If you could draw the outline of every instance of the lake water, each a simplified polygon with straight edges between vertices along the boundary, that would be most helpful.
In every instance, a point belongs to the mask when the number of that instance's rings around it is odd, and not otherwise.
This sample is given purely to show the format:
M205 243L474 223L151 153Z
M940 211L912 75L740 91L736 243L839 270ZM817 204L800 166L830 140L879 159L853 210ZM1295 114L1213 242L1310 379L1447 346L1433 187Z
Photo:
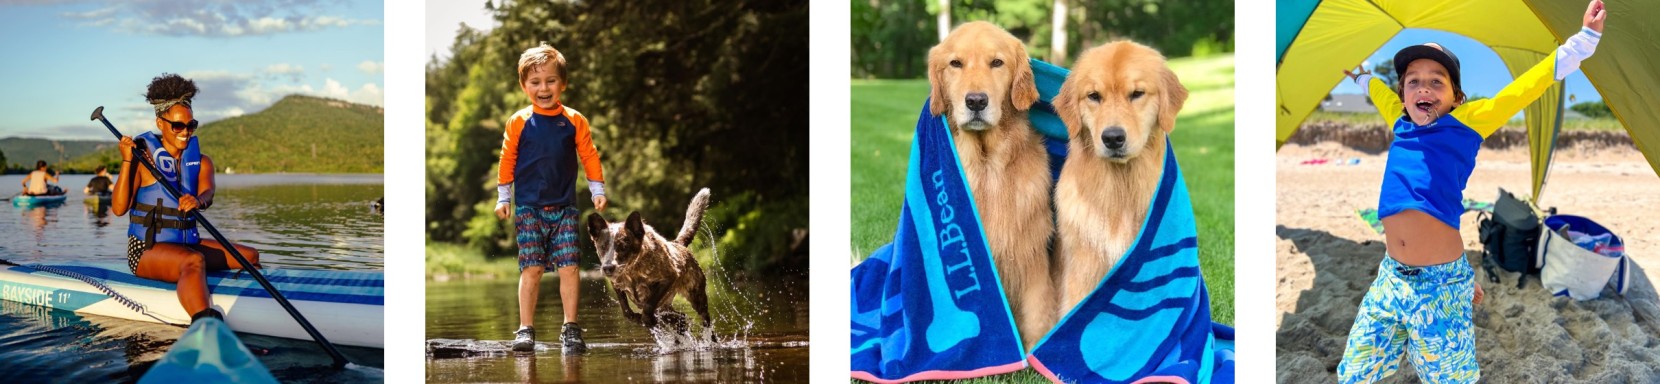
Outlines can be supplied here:
M537 313L537 341L542 343L534 353L513 353L507 346L517 325L516 279L428 281L426 298L428 349L425 378L430 382L624 382L645 381L668 382L806 382L808 373L808 305L805 281L733 282L716 268L705 268L709 276L710 310L714 317L715 343L701 342L686 347L662 344L643 327L625 320L604 278L583 277L578 320L590 349L586 354L562 355L558 338L562 314L555 273L545 274ZM677 299L675 308L699 321L684 299ZM697 324L693 326L693 334L704 335Z
M214 205L202 213L230 240L260 249L261 263L269 267L317 269L384 270L384 220L371 212L368 203L384 195L381 175L219 175ZM108 318L0 301L0 382L101 382L137 380L172 344L184 329L165 325ZM69 201L62 205L23 208L0 202L0 258L23 264L75 261L125 261L127 217L110 215L107 209L83 201L82 187L92 178L88 175L63 175L60 185L71 192ZM329 370L330 359L312 341L239 334L280 380L333 381L379 380L381 376L376 369ZM383 367L383 350L340 346L350 362L370 367ZM21 175L0 176L0 196L11 196L20 190ZM212 241L204 230L204 240Z

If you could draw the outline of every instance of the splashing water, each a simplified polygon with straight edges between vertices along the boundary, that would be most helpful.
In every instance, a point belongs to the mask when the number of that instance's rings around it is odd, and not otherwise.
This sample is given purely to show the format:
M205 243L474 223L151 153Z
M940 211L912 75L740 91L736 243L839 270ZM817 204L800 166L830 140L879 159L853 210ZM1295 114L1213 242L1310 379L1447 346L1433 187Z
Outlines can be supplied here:
M684 298L675 300L674 310L687 315L688 332L682 336L672 326L649 330L621 316L620 304L605 279L590 274L583 279L577 321L585 328L586 354L564 354L556 326L563 310L557 293L544 293L537 304L537 346L534 352L512 352L509 340L517 326L516 285L514 280L464 280L427 283L427 379L431 382L529 381L617 381L650 380L676 382L741 382L806 380L808 361L808 319L804 288L796 281L773 279L768 276L740 277L720 259L724 252L716 244L720 230L704 224L700 230L709 250L697 249L705 271L712 325L706 327ZM557 281L543 281L544 290Z

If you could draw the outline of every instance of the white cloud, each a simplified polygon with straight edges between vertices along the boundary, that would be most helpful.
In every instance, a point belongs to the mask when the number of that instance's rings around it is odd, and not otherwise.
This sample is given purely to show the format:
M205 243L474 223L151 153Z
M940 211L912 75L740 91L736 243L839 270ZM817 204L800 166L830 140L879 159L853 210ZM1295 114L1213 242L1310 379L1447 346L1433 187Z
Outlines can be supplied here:
M264 68L264 72L274 78L285 78L292 82L296 83L301 81L305 71L303 66L286 63L277 63Z
M325 79L325 85L322 94L328 97L340 99L346 99L349 95L349 91L337 81L331 78Z
M366 60L358 64L357 68L361 71L367 74L374 75L379 74L383 71L384 67L383 63L379 62L371 61Z
M303 73L303 66L286 63L280 63L271 65L266 68L266 73L279 74L286 74Z
M384 95L383 90L373 83L365 83L357 90L352 92L350 96L347 100L355 103L379 106L384 105Z
M116 7L106 7L89 11L81 12L67 12L62 15L66 17L78 19L103 19L111 17L117 10Z
M62 13L65 18L80 20L84 26L107 27L123 32L179 36L201 36L224 37L255 36L338 28L381 25L381 19L354 19L333 15L319 15L324 2L313 0L261 0L239 1L207 0L140 0L136 1L113 1L107 6L83 11Z
M287 20L269 17L264 17L248 21L248 26L254 34L266 34L278 32L283 32L292 29Z
M325 78L321 88L308 84L266 84L264 76L217 71L200 71L181 74L195 82L200 90L193 104L198 119L206 122L261 111L287 95L298 94L344 100L356 103L378 106L384 105L384 91L376 83L365 83L353 89L333 78Z

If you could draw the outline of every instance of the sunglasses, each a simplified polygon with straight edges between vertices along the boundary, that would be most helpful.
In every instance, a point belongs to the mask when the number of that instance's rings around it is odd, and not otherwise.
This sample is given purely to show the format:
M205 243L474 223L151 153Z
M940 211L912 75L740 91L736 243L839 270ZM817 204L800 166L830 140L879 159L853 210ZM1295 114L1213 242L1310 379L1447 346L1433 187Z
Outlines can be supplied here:
M198 120L193 119L186 123L177 122L158 117L157 118L170 124L172 130L177 131L183 130L187 129L192 131L196 130L199 126Z

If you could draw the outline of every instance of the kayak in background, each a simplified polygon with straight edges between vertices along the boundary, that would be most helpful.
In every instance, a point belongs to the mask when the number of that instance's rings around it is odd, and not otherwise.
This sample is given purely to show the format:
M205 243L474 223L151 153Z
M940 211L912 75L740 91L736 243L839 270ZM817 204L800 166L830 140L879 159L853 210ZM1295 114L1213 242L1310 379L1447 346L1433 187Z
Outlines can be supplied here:
M157 361L138 382L144 384L207 383L278 383L270 372L235 335L227 324L217 319L209 317L193 323L161 359Z
M83 200L84 204L86 205L102 207L107 207L111 205L112 199L112 194L97 194L95 195L87 195Z
M17 195L10 200L14 206L26 207L33 206L39 206L55 204L60 204L66 201L67 194L54 194L50 195Z

